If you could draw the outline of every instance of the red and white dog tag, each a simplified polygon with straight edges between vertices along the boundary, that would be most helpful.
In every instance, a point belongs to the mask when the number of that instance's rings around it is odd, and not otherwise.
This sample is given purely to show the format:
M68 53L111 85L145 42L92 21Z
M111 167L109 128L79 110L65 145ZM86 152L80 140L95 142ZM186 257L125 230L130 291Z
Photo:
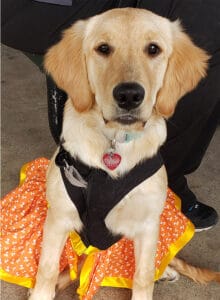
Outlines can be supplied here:
M111 170L113 170L117 168L121 161L121 156L117 153L115 153L111 151L112 152L105 153L103 156L103 161L107 168Z

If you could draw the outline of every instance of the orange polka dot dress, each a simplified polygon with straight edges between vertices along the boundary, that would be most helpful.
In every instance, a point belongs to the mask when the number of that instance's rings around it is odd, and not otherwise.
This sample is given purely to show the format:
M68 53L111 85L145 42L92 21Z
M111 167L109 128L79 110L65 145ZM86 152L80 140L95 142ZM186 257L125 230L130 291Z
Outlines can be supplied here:
M48 205L46 198L46 172L50 161L45 158L39 158L22 167L20 177L20 185L4 197L1 202L1 243L0 278L6 281L24 286L30 288L34 286L41 249L43 225L45 221ZM129 239L123 238L109 248L101 251L91 246L87 247L85 246L76 232L70 232L70 234L63 251L60 261L60 272L69 266L71 279L74 280L77 276L77 267L81 254L86 254L87 256L80 275L80 285L77 292L82 300L91 300L99 287L100 286L107 286L131 288L135 267L133 243ZM179 210L180 201L174 193L168 189L166 203L161 217L160 228L160 235L158 243L155 264L156 269L155 276L155 280L159 279L168 264L177 253L192 237L194 233L194 228L192 224Z

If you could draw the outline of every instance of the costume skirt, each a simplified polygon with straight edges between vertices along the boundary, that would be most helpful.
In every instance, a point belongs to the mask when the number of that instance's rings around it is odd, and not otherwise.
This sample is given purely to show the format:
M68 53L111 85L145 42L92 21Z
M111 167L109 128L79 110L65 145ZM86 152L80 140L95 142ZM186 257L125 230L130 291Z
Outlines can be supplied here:
M50 161L45 158L38 158L22 167L20 175L20 182L19 186L5 196L1 202L1 251L0 278L6 281L30 288L34 287L41 249L43 228L47 212L48 206L46 198L46 172ZM80 275L80 285L77 292L82 300L91 300L99 286L106 286L132 288L132 280L135 270L135 266L133 242L125 238L123 238L109 248L101 251L91 246L85 247L79 236L76 232L70 232L69 237L65 245L60 261L60 272L68 267L70 271L70 276L72 280L77 279L77 266L81 256L86 254L87 256ZM160 234L157 247L157 252L155 262L155 280L159 279L166 267L172 259L178 252L192 237L194 233L194 226L180 211L180 201L176 195L168 188L166 203L162 214L160 224Z

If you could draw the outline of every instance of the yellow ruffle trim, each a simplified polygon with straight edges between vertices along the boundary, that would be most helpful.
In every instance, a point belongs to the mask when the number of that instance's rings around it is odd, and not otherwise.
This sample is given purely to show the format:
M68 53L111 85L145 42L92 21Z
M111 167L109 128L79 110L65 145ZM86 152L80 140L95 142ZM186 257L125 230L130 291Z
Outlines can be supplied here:
M168 251L167 253L162 260L159 269L156 269L155 278L155 280L158 280L161 276L165 270L168 265L180 250L190 241L194 234L194 225L189 221L188 221L185 232L183 234L175 243L170 246Z
M191 240L194 235L195 231L195 228L193 224L190 220L188 220L185 231L184 232L175 242L176 243L171 244L166 255L163 258L161 262L160 267L159 269L156 269L155 276L155 280L158 280L162 275L168 265L180 250ZM181 210L181 199L173 192L172 192L174 196L175 200L175 205L178 210Z
M23 186L21 185L23 184L25 180L27 175L26 170L27 172L27 168L29 165L29 163L24 164L21 168L20 173L19 183L19 186Z
M10 283L16 284L24 287L31 288L34 286L35 282L35 280L31 278L21 277L14 276L8 273L2 269L0 269L0 279L6 281Z

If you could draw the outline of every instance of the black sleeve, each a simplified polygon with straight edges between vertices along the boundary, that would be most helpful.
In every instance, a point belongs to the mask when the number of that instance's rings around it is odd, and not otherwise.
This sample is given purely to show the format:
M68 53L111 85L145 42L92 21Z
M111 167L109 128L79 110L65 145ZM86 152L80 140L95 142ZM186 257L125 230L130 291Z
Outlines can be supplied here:
M59 5L27 0L2 0L2 43L6 45L17 49L23 51L38 54L44 54L46 50L60 39L62 31L76 21L80 19L85 19L109 9L113 8L115 4L115 0L95 0L91 1L85 0L74 0L72 6L66 5Z

